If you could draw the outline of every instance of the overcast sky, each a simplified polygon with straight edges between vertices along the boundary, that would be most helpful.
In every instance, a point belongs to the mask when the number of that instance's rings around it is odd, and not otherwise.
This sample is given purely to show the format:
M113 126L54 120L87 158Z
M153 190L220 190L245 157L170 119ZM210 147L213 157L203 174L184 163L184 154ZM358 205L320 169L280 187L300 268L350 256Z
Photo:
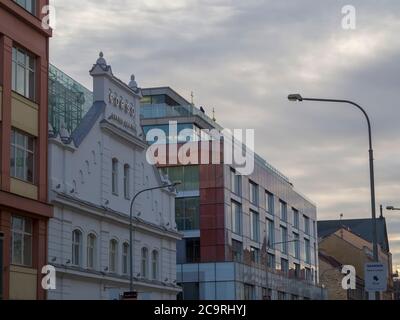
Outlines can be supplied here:
M202 105L210 115L215 107L217 121L226 128L252 128L256 130L256 152L290 178L296 188L318 204L318 219L338 219L341 212L345 219L370 216L367 126L361 113L349 105L287 102L287 94L293 92L308 96L351 99L365 107L372 120L375 155L377 204L400 206L400 114L398 94L400 90L400 1L396 0L289 0L84 0L54 0L57 20L51 45L51 62L90 89L92 85L88 72L101 50L116 76L127 82L133 72L140 87L170 86L188 99L193 90L195 105ZM394 263L400 270L400 212L384 212L387 219ZM342 6L352 4L356 9L356 30L342 29Z

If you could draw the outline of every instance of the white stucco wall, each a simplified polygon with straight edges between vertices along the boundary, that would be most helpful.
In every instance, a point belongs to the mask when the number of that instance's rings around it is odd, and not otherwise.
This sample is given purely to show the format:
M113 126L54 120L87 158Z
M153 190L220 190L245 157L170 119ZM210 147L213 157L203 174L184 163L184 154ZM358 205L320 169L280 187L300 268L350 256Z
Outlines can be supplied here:
M94 87L95 101L102 99L107 105L78 147L73 140L69 143L62 142L59 136L49 138L49 195L54 207L54 217L49 224L49 244L48 248L49 264L57 266L57 289L48 293L48 299L112 299L128 289L129 283L127 275L122 275L122 246L125 242L129 243L129 216L130 200L136 192L149 187L159 186L162 182L157 170L146 162L146 147L142 138L139 120L139 95L113 76L109 68L104 70L97 62L91 73L94 78ZM140 212L139 219L134 221L134 262L135 290L139 292L139 299L175 299L179 290L176 284L176 240L180 237L175 228L175 217L174 194L166 189L151 191L140 195L135 202L134 217ZM72 266L72 233L76 228L82 232L82 261L79 267ZM91 233L97 236L95 270L87 271L87 236ZM135 107L137 113L133 117L111 103L108 95L110 89ZM111 238L118 241L118 261L116 274L109 274L109 245ZM149 279L141 279L140 271L141 263L141 250L144 246L149 249L148 267ZM151 279L151 254L152 250L157 250L159 257L159 279ZM112 194L112 158L118 159L118 194ZM125 163L129 165L130 199L124 198L124 181L123 176ZM127 128L109 117L114 113L132 126Z

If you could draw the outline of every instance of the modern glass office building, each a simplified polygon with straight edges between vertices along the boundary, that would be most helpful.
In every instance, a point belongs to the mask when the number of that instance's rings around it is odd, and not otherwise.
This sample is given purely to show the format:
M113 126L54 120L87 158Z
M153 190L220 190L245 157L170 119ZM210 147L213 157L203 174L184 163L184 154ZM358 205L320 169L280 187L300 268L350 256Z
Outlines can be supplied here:
M178 229L184 233L184 239L177 244L177 279L183 290L180 299L321 299L324 292L318 285L318 247L316 223L316 206L310 201L295 190L290 180L260 157L255 154L255 168L251 175L239 175L235 167L224 163L212 164L178 164L160 165L160 170L172 180L179 180L183 182L179 188L176 200L176 221ZM165 143L178 144L178 150L187 141L199 144L201 153L201 140L210 140L210 136L202 133L201 129L213 129L222 130L221 126L205 114L203 108L198 109L169 87L142 89L141 123L146 133L153 128L161 129L167 137ZM177 125L171 134L170 121L176 121ZM186 129L193 129L192 137L185 133L180 135Z
M83 117L93 104L93 96L92 92L66 74L51 64L49 70L49 122L55 132L59 132L62 127L71 132L78 126Z

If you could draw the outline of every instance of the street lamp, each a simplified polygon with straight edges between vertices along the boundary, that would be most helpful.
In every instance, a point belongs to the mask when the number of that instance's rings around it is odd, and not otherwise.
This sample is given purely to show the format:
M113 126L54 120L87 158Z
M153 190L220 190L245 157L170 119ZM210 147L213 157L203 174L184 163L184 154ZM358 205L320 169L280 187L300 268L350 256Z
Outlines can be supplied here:
M132 199L130 205L130 292L133 292L133 239L132 235L133 231L133 206L134 202L139 195L145 192L154 190L167 188L171 187L175 187L181 184L183 182L179 181L175 181L174 183L165 185L148 188L142 190L136 193Z
M397 208L393 206L387 206L386 208L387 210L396 211L400 211L400 208Z
M351 101L347 100L330 99L310 98L305 98L298 94L290 94L287 98L291 101L296 101L300 102L305 101L331 102L336 103L343 103L350 104L354 106L360 110L364 115L366 119L368 127L369 143L369 157L370 179L371 207L371 211L373 227L372 233L373 237L373 254L375 262L379 262L378 254L377 231L376 211L375 196L374 166L373 161L374 161L372 143L372 136L371 123L368 115L364 109L359 105ZM379 297L379 292L375 292L375 297L378 301Z

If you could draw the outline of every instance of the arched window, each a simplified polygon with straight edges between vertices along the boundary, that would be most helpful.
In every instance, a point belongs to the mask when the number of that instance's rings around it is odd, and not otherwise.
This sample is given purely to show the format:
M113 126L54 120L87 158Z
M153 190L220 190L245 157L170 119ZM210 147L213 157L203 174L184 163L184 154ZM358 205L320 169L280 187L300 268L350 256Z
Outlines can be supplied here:
M114 239L110 241L109 248L109 272L114 273L118 272L117 271L117 265L118 247L118 242Z
M158 252L159 251L153 250L152 255L152 277L154 280L158 280L159 278L159 256Z
M116 195L118 195L118 160L115 158L113 158L112 161L112 193Z
M130 166L127 164L125 164L124 167L124 197L127 199L131 198L130 197L130 178L129 180L130 174Z
M124 243L123 245L122 260L122 273L124 274L128 274L129 262L129 245L128 243Z
M144 247L143 249L142 247L141 258L141 275L143 278L147 278L148 276L148 249Z
M82 260L82 235L81 231L77 229L73 231L72 236L72 265L77 266L81 266Z
M89 234L87 240L87 265L88 269L95 269L96 265L96 236L93 234Z

